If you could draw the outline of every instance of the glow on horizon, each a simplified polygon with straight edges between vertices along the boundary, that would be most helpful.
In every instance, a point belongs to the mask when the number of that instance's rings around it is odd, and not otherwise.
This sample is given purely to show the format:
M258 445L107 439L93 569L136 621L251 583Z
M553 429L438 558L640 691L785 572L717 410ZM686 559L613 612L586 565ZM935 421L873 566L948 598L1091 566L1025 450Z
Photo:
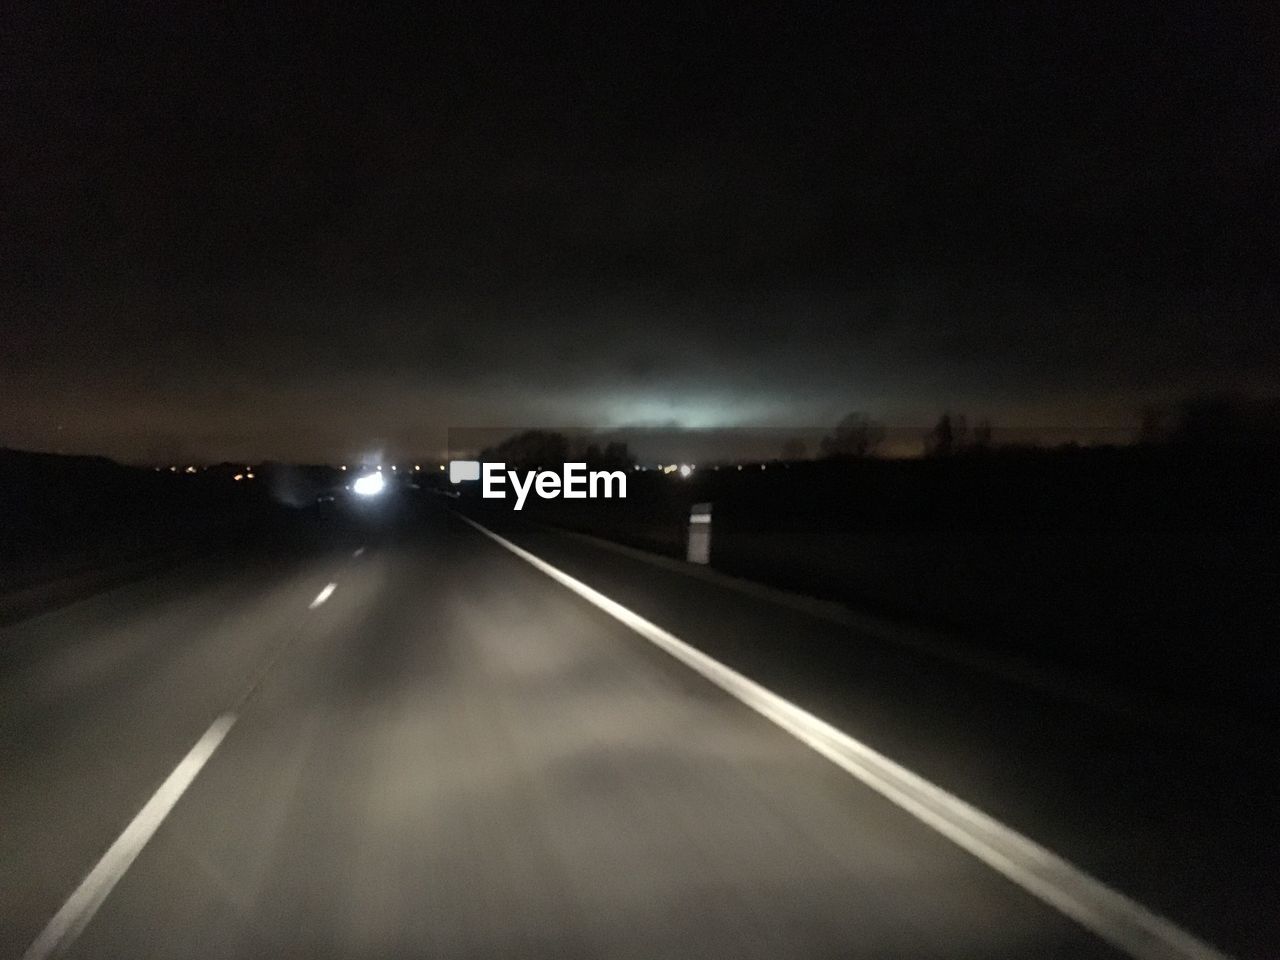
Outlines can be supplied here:
M661 399L640 396L605 399L595 405L600 417L599 426L610 429L627 428L657 428L704 429L779 426L793 415L786 402L764 399L746 400L724 396L699 396L677 399Z

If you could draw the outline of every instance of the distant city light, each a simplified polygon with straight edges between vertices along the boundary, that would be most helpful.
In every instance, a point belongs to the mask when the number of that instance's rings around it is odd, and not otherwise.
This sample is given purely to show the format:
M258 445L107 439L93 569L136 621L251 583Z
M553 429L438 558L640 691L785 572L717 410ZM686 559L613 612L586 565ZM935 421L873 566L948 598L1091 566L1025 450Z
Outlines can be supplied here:
M679 470L680 475L685 478L690 477L693 468L686 464L684 465L680 465Z
M184 472L188 474L195 474L197 471L195 466L191 465L186 467Z
M347 469L347 465L343 464L344 465L340 465L340 470L342 471L346 471Z
M416 464L415 464L413 468L414 472L420 472L421 470L421 466Z
M233 480L240 481L244 479L244 475L240 473L234 474Z
M247 479L254 479L255 475L251 472L250 472L245 475Z

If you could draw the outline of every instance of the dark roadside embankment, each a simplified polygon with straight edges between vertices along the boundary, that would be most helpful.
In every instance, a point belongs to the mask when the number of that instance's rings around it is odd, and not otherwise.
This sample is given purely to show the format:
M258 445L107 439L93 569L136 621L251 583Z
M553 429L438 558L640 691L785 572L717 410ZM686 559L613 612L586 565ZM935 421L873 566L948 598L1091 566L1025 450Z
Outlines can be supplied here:
M1124 448L989 451L920 460L777 463L698 469L691 477L632 471L627 501L528 500L527 518L672 556L683 556L689 508L695 502L713 503L712 566L725 572L911 623L937 628L967 647L1005 653L1126 688L1245 717L1273 716L1280 655L1274 642L1280 618L1280 451L1276 450L1153 445Z
M315 490L323 488L328 478L272 465L252 471L244 465L226 465L188 472L128 467L104 458L0 450L0 622L9 622L149 574L163 567L247 541L268 542L294 522L295 506L315 503Z

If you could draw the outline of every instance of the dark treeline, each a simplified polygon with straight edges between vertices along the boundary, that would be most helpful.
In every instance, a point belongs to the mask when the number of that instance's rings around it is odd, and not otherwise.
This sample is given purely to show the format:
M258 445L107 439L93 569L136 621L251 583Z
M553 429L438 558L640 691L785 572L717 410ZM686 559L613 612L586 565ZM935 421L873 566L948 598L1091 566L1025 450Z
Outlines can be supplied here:
M607 441L603 446L596 442L571 439L558 432L549 430L526 430L511 436L500 442L481 451L478 458L484 461L505 463L508 469L526 470L557 469L566 461L585 462L590 468L605 469L628 469L636 463L625 442Z
M1134 441L1139 444L1210 448L1274 447L1280 444L1280 399L1257 398L1229 392L1218 392L1188 398L1171 407L1146 407L1140 413L1140 425ZM937 457L988 452L998 447L1016 446L1034 448L1035 445L1002 443L990 419L981 418L971 423L967 414L945 411L922 437L922 454ZM886 436L885 426L860 410L846 415L819 444L820 459L856 459L878 455ZM789 461L805 459L804 443L793 439L782 446L782 460Z

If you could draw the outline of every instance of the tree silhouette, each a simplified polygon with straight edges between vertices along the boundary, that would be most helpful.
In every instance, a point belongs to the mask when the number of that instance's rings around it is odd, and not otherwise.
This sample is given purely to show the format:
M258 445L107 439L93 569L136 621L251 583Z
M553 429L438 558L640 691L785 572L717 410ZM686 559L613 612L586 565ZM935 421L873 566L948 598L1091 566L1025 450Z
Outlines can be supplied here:
M954 453L956 449L956 432L950 412L943 414L925 438L925 450L927 456L948 456Z
M973 449L978 450L988 450L992 448L993 444L993 432L991 423L989 419L984 418L977 423L973 430L972 445Z
M630 453L627 443L619 441L613 441L606 444L603 449L596 443L589 444L583 453L581 458L589 467L612 470L617 469L630 469L635 463L635 457Z
M833 459L851 459L871 456L883 441L885 434L883 426L869 418L864 412L852 412L844 417L836 427L834 433L823 438L820 445L822 456Z
M570 445L568 439L558 432L543 430L529 430L511 436L493 447L482 451L481 459L488 461L500 461L515 469L530 470L558 467L570 458Z

